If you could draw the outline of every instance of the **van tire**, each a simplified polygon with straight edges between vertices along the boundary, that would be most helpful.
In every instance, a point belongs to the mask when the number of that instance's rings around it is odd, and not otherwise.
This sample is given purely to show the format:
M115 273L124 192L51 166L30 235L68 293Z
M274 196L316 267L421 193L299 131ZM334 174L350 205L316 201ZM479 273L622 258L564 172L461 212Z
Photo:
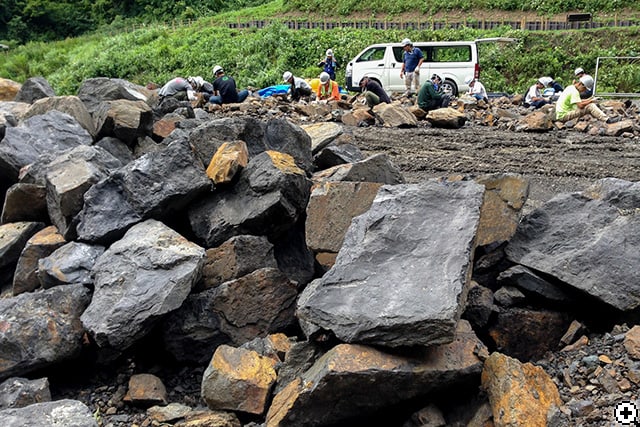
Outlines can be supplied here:
M443 92L450 95L454 97L458 95L458 88L456 84L453 80L447 79L446 78L442 85Z

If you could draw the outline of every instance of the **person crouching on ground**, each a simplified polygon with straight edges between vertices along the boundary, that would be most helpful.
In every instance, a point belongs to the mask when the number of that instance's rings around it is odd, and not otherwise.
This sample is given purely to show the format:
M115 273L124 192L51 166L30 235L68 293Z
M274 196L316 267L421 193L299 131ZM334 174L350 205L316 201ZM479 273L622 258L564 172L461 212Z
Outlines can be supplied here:
M359 85L364 94L367 105L371 108L381 103L391 103L391 100L380 84L374 80L370 79L367 75L360 80Z
M176 77L168 82L158 90L158 94L161 103L165 98L172 97L180 101L196 101L195 89L196 91L195 83L191 82L181 77Z
M218 105L243 102L249 94L248 90L237 91L236 82L232 77L226 75L222 67L217 64L213 69L214 79L213 85L214 95L209 98L209 102Z
M541 80L537 80L535 84L530 87L525 96L524 107L533 107L537 109L549 103L548 99L544 98L541 91L545 86Z
M592 90L594 82L590 76L585 75L573 84L567 87L560 95L556 103L556 120L563 122L579 118L586 114L589 114L598 120L604 121L607 123L613 123L619 120L616 118L609 118L595 103L593 98L581 99L580 94L588 90Z
M483 84L472 76L467 76L465 79L465 84L469 85L468 95L477 99L478 100L482 100L487 103L489 102L486 90Z
M302 96L308 97L312 94L311 86L304 79L297 77L293 76L292 72L286 71L283 75L283 81L291 86L288 92L290 95L292 101L298 101Z
M321 101L323 100L327 101L330 100L339 100L341 99L337 82L331 80L329 74L325 72L322 72L319 77L320 81L316 94L316 99Z
M450 101L450 97L442 92L441 88L442 80L440 76L434 73L431 80L422 85L418 93L418 106L425 111L429 111L449 106ZM440 89L436 89L437 86Z

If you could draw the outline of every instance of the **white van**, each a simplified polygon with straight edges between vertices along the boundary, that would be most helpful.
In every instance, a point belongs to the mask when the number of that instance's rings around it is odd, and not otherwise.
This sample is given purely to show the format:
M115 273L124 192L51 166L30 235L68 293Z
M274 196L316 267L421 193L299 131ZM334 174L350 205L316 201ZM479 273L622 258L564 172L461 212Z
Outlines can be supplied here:
M429 42L413 42L413 46L422 49L424 60L420 68L421 85L434 74L438 74L442 78L444 91L455 96L468 90L468 86L464 82L465 78L470 75L479 78L480 68L478 53L478 43L485 42L513 42L517 39L505 38L489 38L470 41ZM349 62L346 68L346 89L353 91L360 91L359 82L365 75L378 82L388 92L404 92L406 88L404 82L400 77L403 50L400 42L394 43L374 44L365 49Z

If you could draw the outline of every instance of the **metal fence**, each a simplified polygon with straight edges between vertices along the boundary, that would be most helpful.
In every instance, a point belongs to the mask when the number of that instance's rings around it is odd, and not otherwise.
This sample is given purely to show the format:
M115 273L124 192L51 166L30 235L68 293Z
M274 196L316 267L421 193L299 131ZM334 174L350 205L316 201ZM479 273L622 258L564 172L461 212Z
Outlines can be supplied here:
M588 20L590 21L552 21L542 19L538 21L502 21L480 20L467 20L451 22L446 20L432 20L419 22L397 21L300 21L293 20L283 21L258 20L240 21L226 24L230 28L236 29L255 28L263 28L274 22L279 22L291 29L320 29L325 30L337 28L371 29L424 30L429 30L469 28L488 30L510 25L513 29L532 30L553 30L586 29L609 27L628 27L640 25L640 19L634 20L616 20L604 22Z

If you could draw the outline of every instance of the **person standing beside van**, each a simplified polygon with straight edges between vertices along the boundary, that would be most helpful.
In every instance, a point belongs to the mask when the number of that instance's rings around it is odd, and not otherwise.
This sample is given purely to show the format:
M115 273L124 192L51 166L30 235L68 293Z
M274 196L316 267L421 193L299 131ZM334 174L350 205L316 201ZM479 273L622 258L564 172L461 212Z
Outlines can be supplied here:
M338 66L338 64L334 57L332 49L327 49L324 59L318 63L318 66L322 67L324 72L330 75L331 80L335 80L336 76L335 71Z
M415 47L410 39L406 38L402 40L401 45L404 51L403 54L403 61L400 73L400 78L405 80L406 94L407 96L411 95L412 82L414 84L416 94L420 88L420 67L424 61L424 57L422 52L419 48Z

